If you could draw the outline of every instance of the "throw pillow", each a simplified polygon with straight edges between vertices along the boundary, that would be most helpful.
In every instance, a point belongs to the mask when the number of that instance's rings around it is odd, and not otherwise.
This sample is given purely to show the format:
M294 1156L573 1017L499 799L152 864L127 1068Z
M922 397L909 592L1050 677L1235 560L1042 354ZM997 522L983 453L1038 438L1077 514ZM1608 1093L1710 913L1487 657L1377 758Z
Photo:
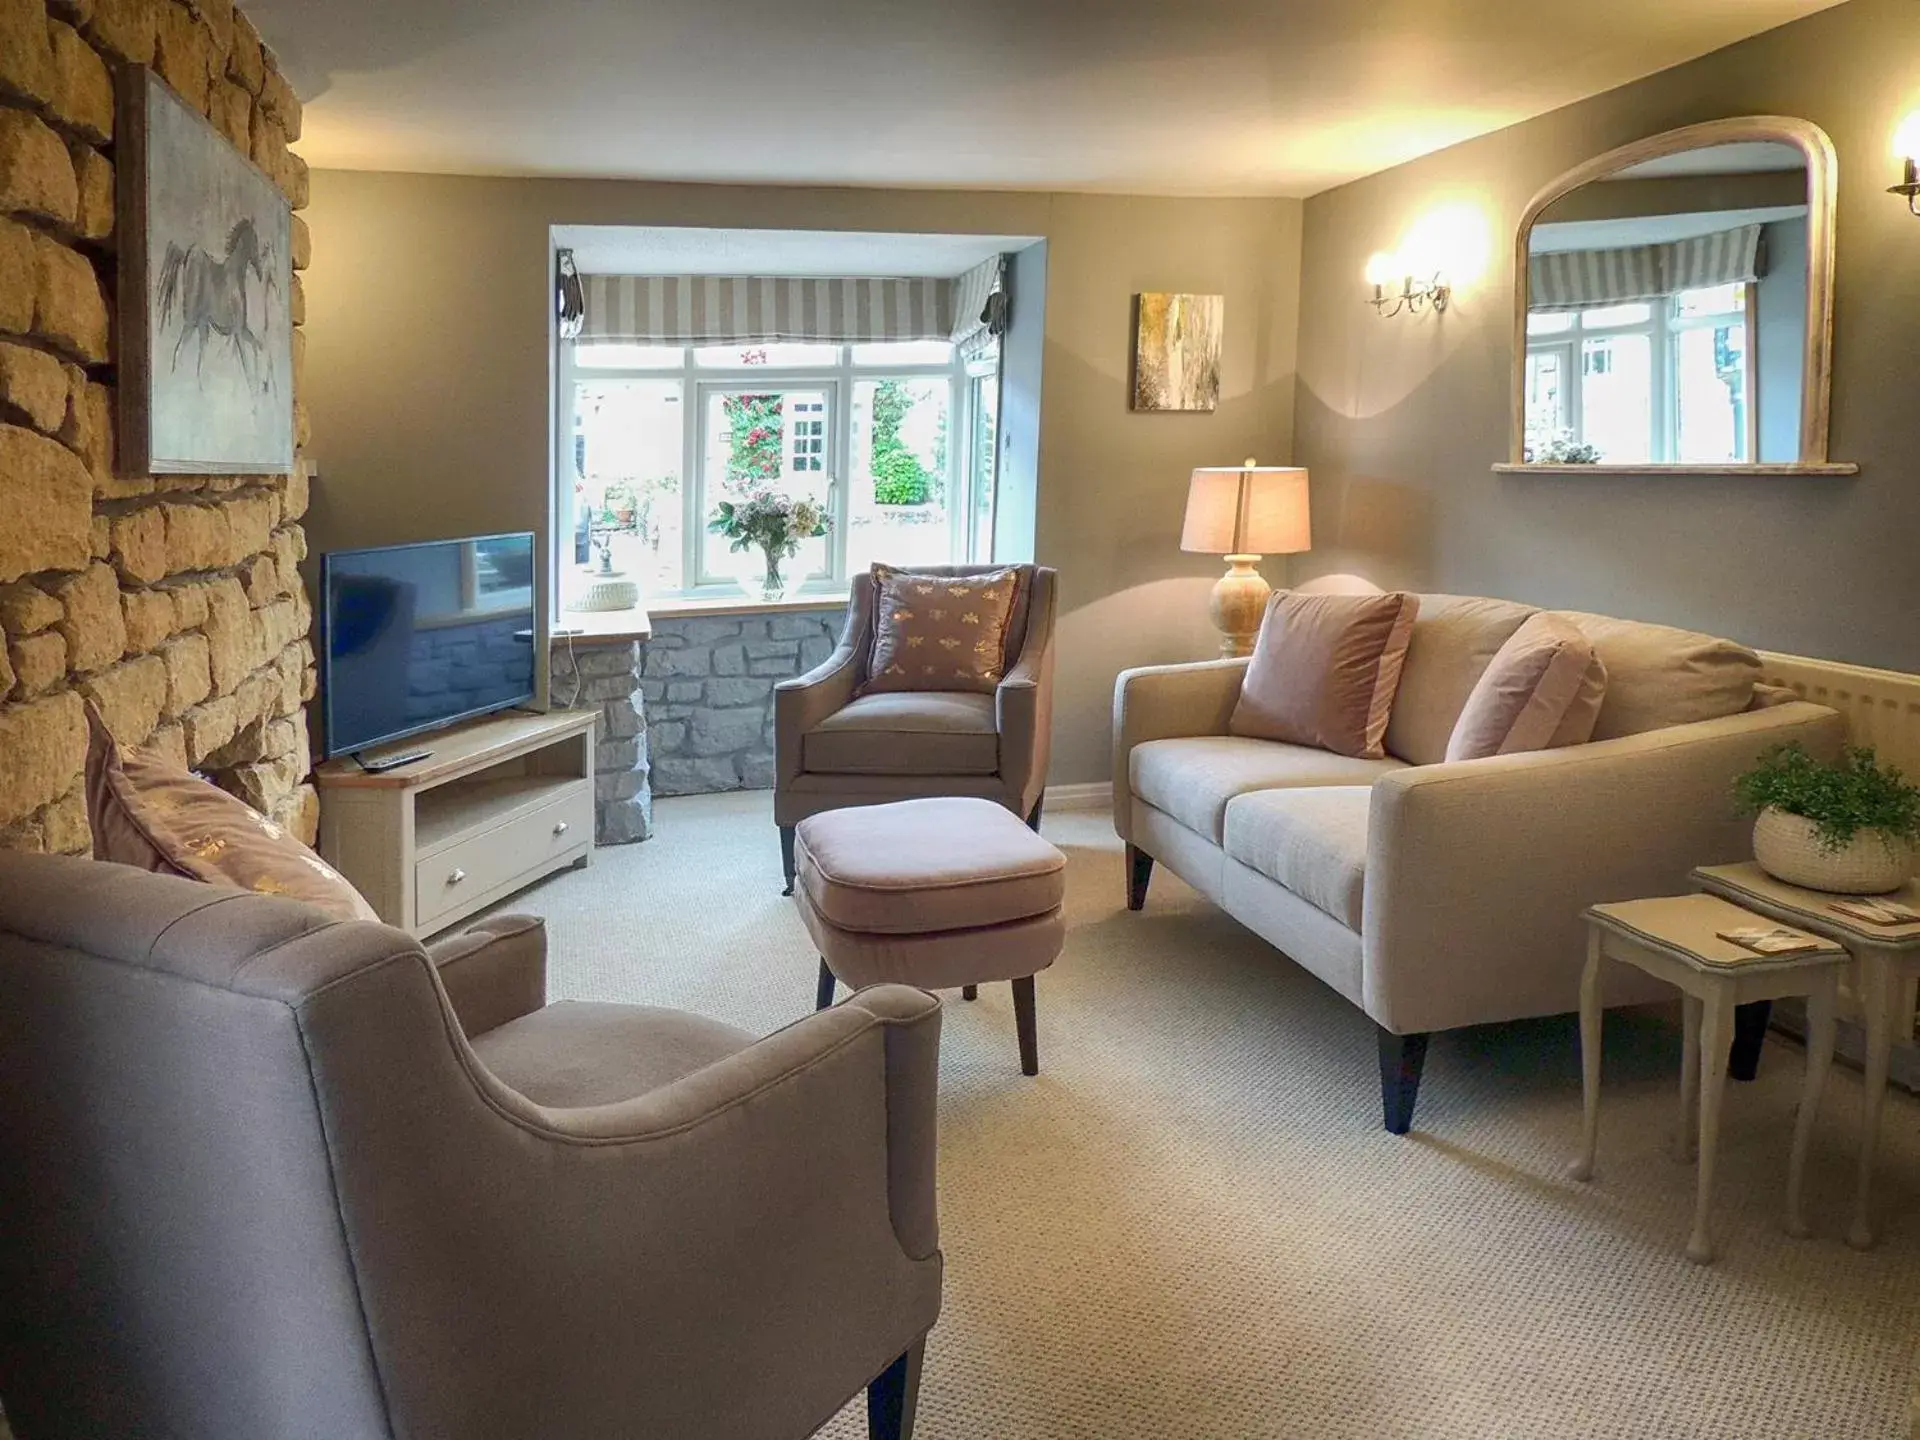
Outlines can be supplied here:
M876 563L871 571L874 588L874 639L863 694L897 691L949 691L993 693L1007 669L1006 644L1020 579L1017 566L963 576L916 573Z
M1606 693L1607 673L1592 644L1571 622L1544 611L1527 618L1497 652L1471 692L1450 737L1445 756L1448 762L1586 743L1592 735Z
M95 858L149 871L304 901L340 920L379 920L377 913L349 882L284 828L207 781L145 753L121 751L91 704L87 707L90 736L85 782Z
M1359 758L1383 758L1383 740L1418 607L1417 597L1403 593L1367 595L1282 593L1275 594L1269 603L1229 728L1231 734L1305 745Z

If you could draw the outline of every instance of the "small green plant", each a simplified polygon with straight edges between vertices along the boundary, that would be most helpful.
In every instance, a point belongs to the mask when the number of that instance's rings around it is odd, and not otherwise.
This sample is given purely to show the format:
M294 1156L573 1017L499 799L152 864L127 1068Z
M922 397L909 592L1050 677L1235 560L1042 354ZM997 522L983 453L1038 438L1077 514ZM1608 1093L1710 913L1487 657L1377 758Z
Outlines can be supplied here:
M1560 432L1535 459L1538 463L1565 464L1597 464L1602 459L1600 450L1596 445L1576 441L1570 432Z
M1920 789L1907 781L1898 767L1879 765L1872 747L1851 747L1832 765L1816 759L1795 742L1768 750L1753 768L1735 782L1739 800L1752 811L1775 808L1814 823L1819 847L1828 854L1841 851L1862 831L1878 831L1888 843L1920 841Z
M932 480L915 455L903 448L875 455L871 467L874 484L874 497L877 504L903 506L925 504L930 497Z

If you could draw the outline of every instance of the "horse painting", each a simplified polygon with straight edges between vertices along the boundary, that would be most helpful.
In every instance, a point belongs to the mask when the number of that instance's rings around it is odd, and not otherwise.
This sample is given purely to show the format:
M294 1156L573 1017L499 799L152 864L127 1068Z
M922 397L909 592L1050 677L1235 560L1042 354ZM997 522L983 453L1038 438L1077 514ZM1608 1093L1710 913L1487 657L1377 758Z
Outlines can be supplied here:
M265 335L272 309L268 302L278 287L270 248L260 239L253 220L243 216L228 232L224 255L217 257L199 245L168 244L157 285L162 330L178 325L180 333L171 351L171 367L177 372L188 344L197 344L194 376L203 375L209 345L217 341L232 350L250 390L270 395L276 388ZM258 303L249 303L257 281Z

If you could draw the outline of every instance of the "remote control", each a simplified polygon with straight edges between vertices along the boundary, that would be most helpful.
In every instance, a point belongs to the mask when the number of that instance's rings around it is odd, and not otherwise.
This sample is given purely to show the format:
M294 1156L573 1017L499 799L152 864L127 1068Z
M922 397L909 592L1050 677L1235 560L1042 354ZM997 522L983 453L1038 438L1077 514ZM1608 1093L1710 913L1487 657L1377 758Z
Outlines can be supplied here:
M407 766L430 757L432 752L425 748L375 760L369 760L359 757L355 758L366 773L375 774Z

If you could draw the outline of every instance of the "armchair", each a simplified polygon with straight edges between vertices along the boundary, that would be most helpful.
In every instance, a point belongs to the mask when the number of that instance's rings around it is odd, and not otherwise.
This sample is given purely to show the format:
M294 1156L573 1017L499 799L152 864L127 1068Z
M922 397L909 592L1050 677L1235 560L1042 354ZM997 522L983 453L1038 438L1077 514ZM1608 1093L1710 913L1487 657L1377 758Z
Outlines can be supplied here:
M357 1440L436 1435L472 1440L807 1437L865 1385L874 1436L910 1435L921 1348L942 1294L933 1187L938 1002L907 987L876 987L761 1040L726 1025L651 1007L543 1002L544 946L539 921L503 918L431 949L383 925L331 923L305 906L90 861L0 854L0 1324L0 1395L23 1438L190 1435L208 1440L315 1434Z
M972 796L996 800L1037 828L1049 757L1057 571L1027 564L1007 635L1011 662L993 696L954 692L894 692L858 696L872 648L874 585L869 574L854 577L845 625L836 650L814 670L775 687L775 817L780 833L786 890L791 895L795 876L794 835L798 822L819 811L923 797ZM971 575L1003 566L920 567L934 575Z

